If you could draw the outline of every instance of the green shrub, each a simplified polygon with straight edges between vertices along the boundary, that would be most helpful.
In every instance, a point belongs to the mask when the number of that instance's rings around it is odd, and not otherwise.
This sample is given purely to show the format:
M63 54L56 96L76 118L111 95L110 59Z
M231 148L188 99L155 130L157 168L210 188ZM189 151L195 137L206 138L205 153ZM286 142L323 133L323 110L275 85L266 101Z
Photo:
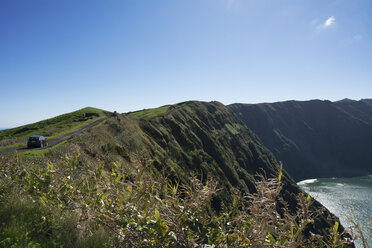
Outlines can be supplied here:
M115 163L110 166L87 164L83 167L80 160L80 152L66 155L65 160L54 164L22 166L23 161L2 160L0 183L5 187L0 193L0 217L2 221L0 228L0 246L8 247L202 247L207 244L217 247L251 247L255 245L277 247L341 247L349 242L345 237L344 233L340 233L337 221L329 232L329 236L321 236L310 233L308 228L314 221L318 213L310 210L312 199L302 193L298 197L299 206L296 212L289 211L288 205L280 196L281 186L281 172L277 178L265 179L262 175L256 185L257 192L253 194L243 194L237 189L231 191L233 202L224 206L223 211L217 212L211 207L211 203L219 188L218 183L211 178L202 183L195 175L190 175L190 185L183 185L170 181L165 177L155 176L150 167L151 161L141 156L133 166Z

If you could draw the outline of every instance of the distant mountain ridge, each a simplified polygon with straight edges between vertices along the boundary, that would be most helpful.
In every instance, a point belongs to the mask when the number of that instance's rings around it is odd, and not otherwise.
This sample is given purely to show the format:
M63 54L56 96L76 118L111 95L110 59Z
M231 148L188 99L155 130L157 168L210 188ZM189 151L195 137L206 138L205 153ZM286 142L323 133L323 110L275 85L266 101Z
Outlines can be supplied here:
M284 167L294 179L298 181L304 179L322 177L347 177L371 174L372 170L372 99L363 99L358 101L347 99L335 102L318 100L302 101L289 101L272 103L252 104L233 104L228 106L251 130L257 134L264 144L275 156L277 160L283 161Z

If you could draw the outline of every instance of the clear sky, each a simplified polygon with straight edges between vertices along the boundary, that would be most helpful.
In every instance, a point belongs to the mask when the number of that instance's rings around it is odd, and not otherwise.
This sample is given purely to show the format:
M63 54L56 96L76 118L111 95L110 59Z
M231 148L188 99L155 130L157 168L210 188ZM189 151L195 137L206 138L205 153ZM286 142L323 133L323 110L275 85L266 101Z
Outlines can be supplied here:
M126 112L189 100L218 101L227 104L238 102L248 103L269 102L294 99L298 100L319 99L338 100L344 98L372 98L372 1L368 0L258 0L254 1L246 0L108 0L0 0L0 127L8 128L30 123L89 106L105 109L111 111Z

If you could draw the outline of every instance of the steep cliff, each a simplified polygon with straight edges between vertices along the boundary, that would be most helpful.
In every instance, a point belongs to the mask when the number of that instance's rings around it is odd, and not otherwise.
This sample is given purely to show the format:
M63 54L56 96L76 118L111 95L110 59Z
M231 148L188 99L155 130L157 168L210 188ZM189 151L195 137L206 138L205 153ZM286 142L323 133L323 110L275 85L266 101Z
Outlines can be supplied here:
M309 101L290 101L273 103L253 104L233 104L228 107L250 128L259 136L265 146L269 148L278 160L283 162L284 167L294 179L298 181L306 178L327 177L347 177L364 175L372 173L372 155L370 147L372 146L372 109L371 100L366 99L358 101L345 99L337 102L315 100Z
M274 177L278 175L278 164L270 152L263 145L256 135L225 106L219 102L208 103L195 101L182 103L171 106L165 114L154 118L136 120L128 118L124 115L119 115L115 118L110 119L97 133L89 133L80 138L80 144L86 152L106 161L125 158L127 162L133 159L133 155L144 154L152 160L153 168L159 173L166 173L171 179L187 183L191 171L206 179L208 176L212 176L219 181L222 189L220 196L226 200L230 197L228 191L232 187L238 187L245 192L255 192L255 177L259 174L264 174L268 177ZM286 192L288 196L297 194L300 190L286 172L284 179ZM90 146L94 143L100 146Z
M279 172L279 165L270 151L265 147L257 136L228 108L222 104L217 102L206 103L193 101L170 106L166 112L158 116L146 119L131 119L124 115L118 115L108 120L105 124L89 133L82 135L76 141L81 147L83 151L99 160L103 160L108 164L113 161L121 160L129 164L139 156L150 157L155 173L164 174L173 180L188 184L191 172L204 179L211 176L218 181L220 190L212 203L215 209L219 209L224 205L231 203L231 191L234 186L244 192L254 193L258 175L264 175L268 177L276 177ZM283 184L281 195L289 204L289 209L296 210L297 206L297 195L302 191L288 173L284 171ZM328 211L324 211L314 224L312 231L324 234L331 225L330 219L335 219ZM316 200L313 205L313 210L318 210L322 207Z
M218 102L205 103L193 101L127 114L112 113L100 124L74 136L66 142L50 148L22 154L15 154L0 158L2 164L0 176L0 215L5 221L0 227L0 242L3 237L7 245L16 244L23 233L32 233L32 237L25 243L40 244L64 244L69 247L80 242L79 237L88 242L98 237L101 242L114 247L152 247L165 242L169 248L181 243L183 247L194 247L186 244L227 244L221 247L240 247L232 244L290 244L294 245L319 244L311 233L326 242L334 241L331 230L343 231L336 218L316 201L299 194L303 192L286 172L279 177L279 164L260 140L229 108ZM22 231L18 234L8 233L15 226ZM281 184L276 180L265 180L262 176L269 178L281 178ZM20 213L32 213L25 219ZM251 195L237 193L236 189Z

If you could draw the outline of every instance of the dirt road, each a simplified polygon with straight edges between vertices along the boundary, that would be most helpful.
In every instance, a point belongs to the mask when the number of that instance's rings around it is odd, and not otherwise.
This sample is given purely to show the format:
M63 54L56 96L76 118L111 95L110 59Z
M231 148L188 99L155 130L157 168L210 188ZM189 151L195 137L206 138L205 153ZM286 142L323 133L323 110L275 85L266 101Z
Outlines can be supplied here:
M103 118L96 120L71 132L56 138L48 139L48 147L51 147L56 145L60 143L73 137L73 136L78 134L88 129L97 125L102 122L106 118ZM19 148L13 148L5 150L0 151L1 154L4 155L9 155L18 152L23 152L32 149L25 147L21 147ZM34 148L31 150L38 149L46 149L44 148Z

